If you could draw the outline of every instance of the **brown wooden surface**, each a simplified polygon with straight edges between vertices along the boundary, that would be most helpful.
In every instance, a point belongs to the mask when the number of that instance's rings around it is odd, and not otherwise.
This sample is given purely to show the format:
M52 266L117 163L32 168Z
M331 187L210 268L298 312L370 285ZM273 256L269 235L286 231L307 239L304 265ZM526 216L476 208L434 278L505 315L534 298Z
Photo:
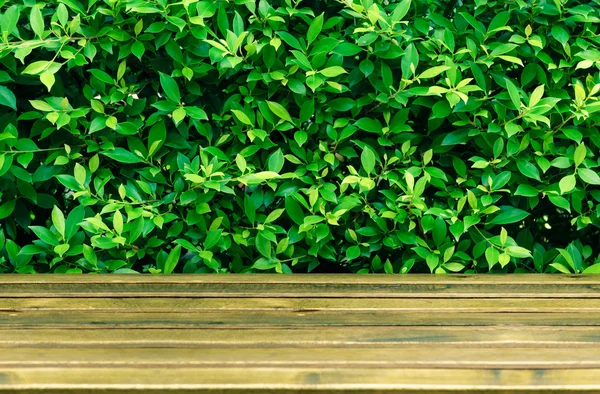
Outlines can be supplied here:
M464 276L258 275L122 276L0 275L0 393L239 393L519 393L600 393L600 276L552 276L546 275Z

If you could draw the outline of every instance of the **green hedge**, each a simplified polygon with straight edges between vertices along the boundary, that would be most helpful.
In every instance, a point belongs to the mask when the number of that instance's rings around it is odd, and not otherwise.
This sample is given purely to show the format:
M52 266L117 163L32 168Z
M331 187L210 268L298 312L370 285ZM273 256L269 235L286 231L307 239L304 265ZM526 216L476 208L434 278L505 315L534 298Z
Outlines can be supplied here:
M161 0L0 0L2 40L0 47L0 272L154 272L400 272L600 272L599 150L600 146L600 2L557 0L522 1L264 0L175 1Z

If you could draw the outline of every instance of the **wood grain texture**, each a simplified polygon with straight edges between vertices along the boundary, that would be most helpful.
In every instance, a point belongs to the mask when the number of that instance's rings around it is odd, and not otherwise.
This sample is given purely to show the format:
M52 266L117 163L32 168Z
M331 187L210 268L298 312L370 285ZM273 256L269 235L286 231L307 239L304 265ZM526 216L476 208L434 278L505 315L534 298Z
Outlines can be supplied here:
M73 348L84 347L160 348L165 347L248 347L313 347L317 346L332 347L375 347L394 348L415 345L425 346L498 347L507 347L568 348L597 346L600 342L600 327L537 326L533 327L496 327L468 326L436 327L418 326L376 327L321 327L299 328L278 327L272 328L223 328L195 329L191 328L177 329L126 328L122 329L104 328L84 328L58 329L38 328L0 329L0 347L69 347Z
M493 347L479 348L466 348L458 346L429 346L409 345L394 349L362 347L346 348L314 347L297 348L279 347L252 347L223 349L222 347L190 348L80 348L75 352L70 348L20 348L0 353L0 368L29 367L69 368L106 367L133 367L146 368L160 366L165 368L176 367L207 367L216 368L237 367L260 368L276 367L283 368L301 367L322 368L435 368L502 369L571 369L600 368L600 343L586 348L578 349L576 358L573 357L573 350L566 348L497 348Z
M370 368L153 368L29 368L3 368L0 374L0 393L100 393L156 393L160 392L245 393L363 393L377 394L400 393L512 393L518 392L537 393L597 393L600 389L600 369L575 370L571 369L555 370L507 370L439 369L417 368L404 369Z
M277 327L268 329L262 328L254 328L164 329L138 328L130 329L96 328L90 329L84 328L58 329L38 328L0 329L0 348L35 347L92 347L151 348L174 347L180 348L215 347L313 347L317 346L330 347L372 347L394 348L415 345L423 346L504 347L568 348L598 346L600 342L600 327L537 326L533 327L493 327L471 326L433 327L421 326L379 327L353 327L349 329L342 327L321 327L299 328Z
M267 327L292 327L296 326L327 327L384 326L591 326L600 327L600 313L457 313L435 312L341 312L300 311L296 312L209 312L193 314L172 312L168 313L114 313L100 312L90 313L77 311L73 312L40 312L0 312L0 327L20 327L24 328L45 327L61 328L76 327L91 328L95 327L112 328L126 327L137 328L180 328L184 327L197 328L222 327L226 328Z
M86 276L52 275L0 276L0 394L85 393L97 394L136 393L345 393L586 393L600 393L600 276L503 275L471 276L467 275L429 276L294 275Z
M293 275L281 275L277 277L266 275L226 275L156 276L111 276L105 281L98 275L46 275L35 275L22 279L17 276L0 276L0 297L11 298L102 297L156 297L221 298L225 297L276 298L468 298L600 298L600 279L593 275L579 276L565 276L560 279L545 275L528 275L500 276L489 276L493 279L485 279L480 276L450 275L428 280L426 276L367 276L362 280L351 275L342 276L338 282L335 275L316 275L312 280L310 275L297 278Z
M442 298L438 299L432 298L423 299L411 298L404 299L396 298L383 299L379 298L159 298L94 298L82 297L79 298L0 298L0 312L50 311L54 312L77 311L128 313L150 312L159 313L175 312L182 313L201 313L213 311L281 311L342 311L346 312L377 311L438 312L442 311L450 313L487 312L491 313L504 312L524 312L547 313L566 312L581 313L600 312L600 301L595 299L582 299L575 301L568 299L508 298L493 299L487 298Z

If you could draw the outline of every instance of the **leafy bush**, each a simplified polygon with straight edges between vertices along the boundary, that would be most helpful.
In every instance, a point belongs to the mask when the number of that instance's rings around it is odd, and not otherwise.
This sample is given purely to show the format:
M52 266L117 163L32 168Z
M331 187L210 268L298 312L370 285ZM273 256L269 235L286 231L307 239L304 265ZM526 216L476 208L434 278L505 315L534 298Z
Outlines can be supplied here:
M1 1L0 142L0 272L14 272L308 272L600 272L598 160L600 109L600 2L558 0L520 1L347 0L343 1L261 0L152 0Z

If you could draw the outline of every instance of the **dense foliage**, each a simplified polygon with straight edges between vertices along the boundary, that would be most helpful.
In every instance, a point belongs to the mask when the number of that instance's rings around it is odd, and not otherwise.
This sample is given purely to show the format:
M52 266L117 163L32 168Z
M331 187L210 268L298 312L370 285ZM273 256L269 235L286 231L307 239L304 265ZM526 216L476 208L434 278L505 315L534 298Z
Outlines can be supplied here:
M0 45L0 272L309 272L600 272L600 178L598 171L600 152L600 1L538 0L525 1L339 0L181 0L0 0L2 41Z

